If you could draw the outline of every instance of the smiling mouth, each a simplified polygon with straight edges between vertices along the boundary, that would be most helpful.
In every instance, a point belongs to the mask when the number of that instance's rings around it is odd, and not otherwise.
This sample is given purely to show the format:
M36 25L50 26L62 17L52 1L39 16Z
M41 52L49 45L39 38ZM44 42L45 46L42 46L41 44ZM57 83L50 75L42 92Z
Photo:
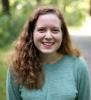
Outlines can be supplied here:
M49 48L55 43L53 42L42 42L43 46L47 48Z

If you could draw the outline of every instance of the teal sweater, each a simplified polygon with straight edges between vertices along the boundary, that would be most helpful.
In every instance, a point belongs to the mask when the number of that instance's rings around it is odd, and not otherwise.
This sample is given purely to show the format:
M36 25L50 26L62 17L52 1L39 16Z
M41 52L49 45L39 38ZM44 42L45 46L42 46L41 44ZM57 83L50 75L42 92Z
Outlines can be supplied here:
M73 57L69 56L64 56L64 57L55 63L53 64L45 64L44 67L45 78L45 82L42 89L36 90L31 90L27 89L23 86L17 86L14 82L12 75L8 72L6 84L7 94L7 100L91 100L90 95L90 81L88 71L87 65L84 59L82 58Z

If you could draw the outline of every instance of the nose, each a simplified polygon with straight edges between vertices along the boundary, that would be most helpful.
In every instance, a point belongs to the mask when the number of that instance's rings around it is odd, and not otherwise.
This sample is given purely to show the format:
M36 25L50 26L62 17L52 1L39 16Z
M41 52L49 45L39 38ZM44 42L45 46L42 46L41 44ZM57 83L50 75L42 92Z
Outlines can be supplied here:
M45 35L45 39L50 40L52 39L52 34L50 30L48 30Z

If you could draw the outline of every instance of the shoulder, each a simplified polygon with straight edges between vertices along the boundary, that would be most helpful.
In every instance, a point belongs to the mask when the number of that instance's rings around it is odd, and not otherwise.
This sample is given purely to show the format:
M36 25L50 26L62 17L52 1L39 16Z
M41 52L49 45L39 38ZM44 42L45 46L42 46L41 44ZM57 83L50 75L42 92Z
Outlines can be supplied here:
M88 65L86 59L84 57L80 56L81 57L70 57L69 60L70 58L72 62L73 60L73 68L72 66L75 77L75 79L79 81L81 80L85 81L83 80L89 80L89 73L90 75Z
M78 70L79 71L83 71L88 70L88 65L86 59L84 57L80 56L81 57L75 57L75 66Z
M70 56L66 56L65 59L65 61L68 62L66 63L71 65L74 72L74 73L79 74L86 73L84 74L88 73L88 66L87 62L85 58L81 56L80 57Z
M80 57L70 56L66 56L66 60L71 63L73 63L75 67L79 67L82 68L87 67L87 62L85 58L81 56Z
M85 58L81 56L79 57L74 57L70 56L66 59L70 60L72 64L72 67L75 80L77 84L81 84L80 83L81 81L82 85L85 81L88 82L89 82L90 78L90 74L87 62ZM68 59L68 58L69 58L70 59ZM78 86L79 85L77 85L77 86Z

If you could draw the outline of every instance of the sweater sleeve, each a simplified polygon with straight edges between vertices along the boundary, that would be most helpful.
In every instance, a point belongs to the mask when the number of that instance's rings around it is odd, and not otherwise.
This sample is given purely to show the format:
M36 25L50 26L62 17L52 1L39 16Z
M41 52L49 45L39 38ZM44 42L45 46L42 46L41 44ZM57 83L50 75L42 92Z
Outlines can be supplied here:
M20 98L19 86L17 86L14 82L13 78L9 70L7 73L6 87L6 90L7 100L22 100L21 96Z
M90 87L91 89L90 84L90 76L89 78L90 75L89 74L88 67L85 60L82 58L78 58L80 59L76 62L77 68L77 84L78 94L76 100L91 100L91 90Z

